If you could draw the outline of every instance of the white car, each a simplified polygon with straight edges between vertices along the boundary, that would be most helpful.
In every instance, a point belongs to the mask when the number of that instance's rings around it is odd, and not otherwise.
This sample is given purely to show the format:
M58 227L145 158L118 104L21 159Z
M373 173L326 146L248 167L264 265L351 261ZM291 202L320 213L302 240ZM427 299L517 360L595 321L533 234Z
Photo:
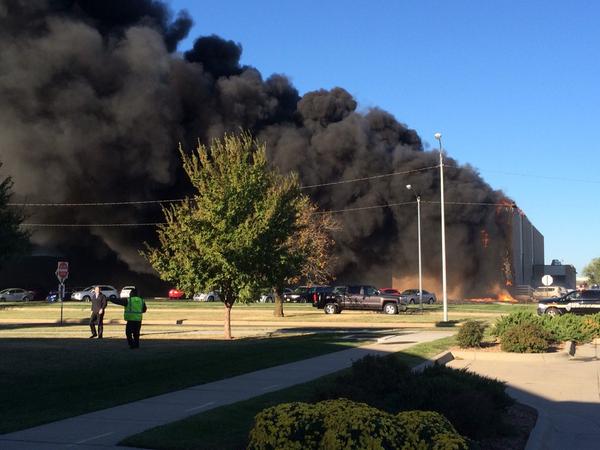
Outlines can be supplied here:
M99 286L101 291L106 297L111 299L115 299L119 296L119 292L113 286L107 285L92 285L80 291L74 292L71 297L73 300L84 301L90 301L94 294L94 290L95 286Z
M275 297L275 293L273 292L266 292L262 294L259 300L259 302L264 303L274 303ZM292 289L286 288L283 291L282 296L286 294L288 294L292 293Z
M124 286L121 290L119 296L121 298L129 298L132 290L135 289L135 286Z
M216 291L211 291L207 293L198 293L193 296L193 300L196 301L206 302L221 301L220 296L218 292Z
M33 299L35 295L34 292L19 288L11 288L0 291L0 301L22 301L27 302Z

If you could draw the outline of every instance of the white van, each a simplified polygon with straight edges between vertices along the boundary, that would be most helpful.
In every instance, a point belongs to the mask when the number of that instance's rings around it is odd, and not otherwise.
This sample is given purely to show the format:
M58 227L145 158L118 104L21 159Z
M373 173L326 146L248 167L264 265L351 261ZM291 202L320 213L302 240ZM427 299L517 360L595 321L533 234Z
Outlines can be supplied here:
M560 297L566 294L566 289L561 286L542 286L535 289L533 295L535 299L549 298L554 297Z

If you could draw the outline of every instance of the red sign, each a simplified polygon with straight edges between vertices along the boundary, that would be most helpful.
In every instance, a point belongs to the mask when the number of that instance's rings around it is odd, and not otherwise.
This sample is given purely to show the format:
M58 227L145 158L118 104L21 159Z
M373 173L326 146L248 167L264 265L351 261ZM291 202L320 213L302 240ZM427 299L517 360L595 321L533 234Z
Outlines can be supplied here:
M61 283L65 281L64 280L68 278L69 272L69 263L64 261L60 261L59 260L58 265L56 272L57 277Z

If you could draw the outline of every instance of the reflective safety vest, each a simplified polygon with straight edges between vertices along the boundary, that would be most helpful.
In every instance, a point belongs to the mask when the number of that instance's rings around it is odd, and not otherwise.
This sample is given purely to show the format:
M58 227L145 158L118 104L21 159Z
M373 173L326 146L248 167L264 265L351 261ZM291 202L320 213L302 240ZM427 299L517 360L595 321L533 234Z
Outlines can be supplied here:
M127 321L137 321L142 322L142 317L144 304L144 300L140 297L129 297L127 305L124 311L124 319Z

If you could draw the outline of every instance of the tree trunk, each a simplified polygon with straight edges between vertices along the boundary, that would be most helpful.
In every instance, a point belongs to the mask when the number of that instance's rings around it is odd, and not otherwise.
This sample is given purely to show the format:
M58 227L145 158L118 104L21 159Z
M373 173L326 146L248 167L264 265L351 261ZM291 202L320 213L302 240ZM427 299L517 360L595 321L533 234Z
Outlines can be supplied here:
M225 307L225 314L224 331L224 335L225 339L232 339L231 328L231 311L233 304L233 303L225 301L224 303Z
M274 317L284 317L283 305L283 301L282 294L283 290L281 289L275 289Z

